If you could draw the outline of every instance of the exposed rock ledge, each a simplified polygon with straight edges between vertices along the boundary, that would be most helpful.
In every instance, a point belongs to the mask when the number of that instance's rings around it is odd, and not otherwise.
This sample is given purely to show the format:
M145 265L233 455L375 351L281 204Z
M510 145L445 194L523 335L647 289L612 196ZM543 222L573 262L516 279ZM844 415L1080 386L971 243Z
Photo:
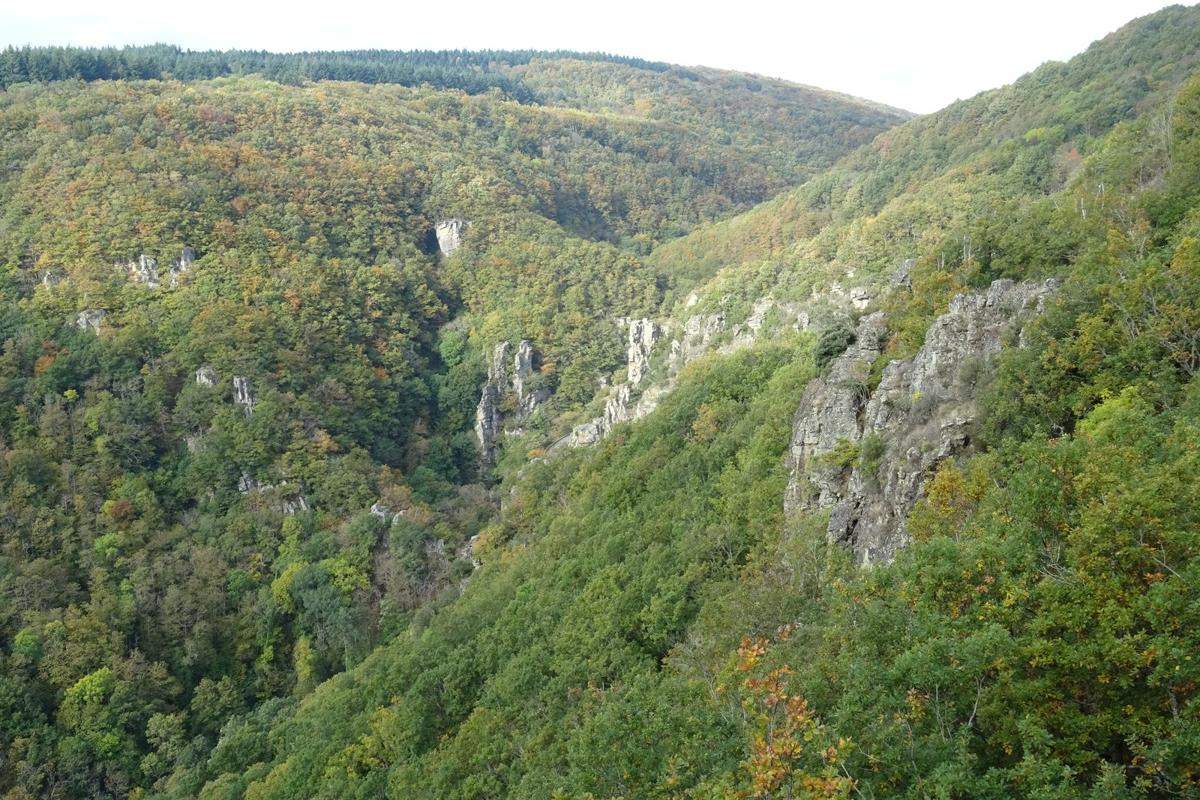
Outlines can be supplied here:
M797 303L781 302L768 296L757 299L745 322L730 327L724 312L691 315L684 323L678 336L671 340L665 358L667 375L661 382L648 384L635 396L634 392L647 379L654 348L671 329L670 322L661 324L649 319L618 320L628 327L627 358L627 380L611 388L601 415L575 426L571 433L554 443L550 448L590 446L599 443L617 424L638 420L655 410L663 398L674 389L677 375L688 363L715 349L722 354L729 354L751 346L764 333L769 312L776 311L778 327L805 330L811 325L809 310ZM694 295L688 299L687 308L694 306L698 299Z
M511 382L507 367L510 344L506 340L495 345L476 412L475 431L479 444L481 461L486 467L495 464L497 441L509 418L523 424L551 395L547 389L536 386L537 371L535 367L536 352L528 340L520 340L513 358ZM503 408L505 395L511 390L514 397L515 414L506 415ZM508 432L520 433L519 429Z
M977 414L978 383L998 352L1009 342L1016 342L1030 316L1041 311L1048 296L1058 287L1055 281L1020 283L1004 280L994 282L986 292L959 294L929 328L924 346L911 358L887 364L878 387L868 392L869 372L880 351L884 327L880 313L860 319L855 343L832 363L828 375L810 382L799 402L788 459L790 475L784 510L790 515L823 508L832 508L828 529L829 540L850 547L860 564L888 563L907 542L906 518L941 460L970 452Z

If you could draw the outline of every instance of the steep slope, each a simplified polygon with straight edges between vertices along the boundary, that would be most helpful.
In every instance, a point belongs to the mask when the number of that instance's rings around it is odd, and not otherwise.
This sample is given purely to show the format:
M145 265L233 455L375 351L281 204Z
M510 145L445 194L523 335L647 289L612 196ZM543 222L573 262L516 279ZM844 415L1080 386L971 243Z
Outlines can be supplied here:
M933 141L892 152L880 140L793 194L717 229L735 241L691 281L702 288L659 319L632 319L625 387L674 386L640 422L614 425L595 448L564 448L508 477L502 514L474 543L481 564L460 596L296 705L267 705L230 723L209 759L185 758L159 788L165 796L240 797L1143 797L1188 796L1196 791L1200 706L1195 587L1200 579L1197 348L1200 326L1200 79L1191 75L1200 9L1172 9L1136 22L1059 69L1051 90L1030 79L998 93L1032 116L981 116L983 127ZM868 482L904 443L927 479L904 521L905 547L887 545L894 562L863 571L828 535L828 511L782 516L794 419L814 375L828 382L847 347L863 355L859 396L899 401L922 377L969 413L971 450L955 446L923 463L928 437L899 438L881 424L879 447L830 447L822 454L839 477ZM952 358L944 376L933 368L977 318L986 321L977 342L995 377ZM1061 112L1081 86L1098 92L1089 102L1123 110L1094 124ZM965 107L957 106L906 131L954 130ZM1008 295L1040 297L1015 336ZM681 252L667 245L655 261L680 281ZM1118 77L1126 70L1147 79L1131 104ZM658 321L668 328L664 351L641 347ZM1064 125L1063 131L1019 130L1030 119ZM670 372L671 355L688 352L692 362Z
M1193 43L1200 34L1200 17L1195 8L1172 7L1113 33L1066 64L1048 64L1014 83L888 130L820 176L742 215L707 226L658 247L646 260L669 286L656 325L665 332L647 361L659 379L626 389L619 380L593 404L594 420L634 418L653 406L684 362L709 350L727 351L783 329L801 328L837 339L854 331L848 317L881 302L904 303L893 288L913 285L911 311L895 324L886 355L899 359L914 354L934 311L941 310L955 292L969 285L979 289L998 278L1051 274L1074 256L1076 233L1039 237L1037 230L1063 230L1066 202L1083 209L1108 203L1103 183L1077 192L1080 168L1113 123L1153 112L1159 114L1143 146L1167 153L1170 97L1197 62ZM1160 176L1145 175L1147 185Z
M1095 138L1115 124L1156 106L1194 69L1197 59L1194 43L1199 32L1196 7L1173 6L1114 32L1066 63L1048 63L1009 86L986 92L889 130L815 180L748 213L667 243L649 259L660 270L676 276L679 298L724 268L778 259L798 270L812 266L811 261L832 262L843 270L890 270L902 253L932 248L927 223L937 222L936 230L962 217L970 200L990 191L989 201L1012 202L1016 197L1059 189L1075 173ZM956 216L939 221L935 214Z
M433 85L404 86L406 63L375 54L272 58L244 53L231 65L165 52L115 54L117 73L106 53L31 51L17 57L49 68L0 92L0 653L0 793L14 797L135 797L186 763L205 763L226 722L245 713L266 719L452 599L477 560L471 545L495 512L471 428L486 357L501 340L526 341L523 383L542 403L536 425L578 406L624 355L614 316L644 314L661 302L661 290L638 256L660 240L746 205L790 179L782 166L741 155L713 131L725 103L756 109L748 119L819 101L813 91L783 88L761 101L735 85L710 87L689 100L706 108L685 122L585 111L489 91L446 90L491 58L429 59ZM825 163L896 116L855 100L821 99L815 111L823 139L786 162L795 171ZM297 69L295 86L243 73L203 80L125 79L160 56L183 76ZM372 83L300 80L333 69L383 70ZM732 135L743 121L719 120Z

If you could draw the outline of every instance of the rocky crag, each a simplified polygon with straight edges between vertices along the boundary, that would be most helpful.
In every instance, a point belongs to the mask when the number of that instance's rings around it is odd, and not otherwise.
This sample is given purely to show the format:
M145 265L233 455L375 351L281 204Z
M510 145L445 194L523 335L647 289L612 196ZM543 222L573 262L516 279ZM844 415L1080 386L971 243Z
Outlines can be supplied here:
M500 435L505 432L517 435L523 432L517 427L506 429L507 423L522 424L533 414L549 396L548 390L536 386L535 351L529 340L521 340L513 354L511 376L509 370L510 342L504 341L495 345L476 412L475 431L479 446L481 463L486 466L494 465ZM506 414L506 397L511 394L513 401L511 407L516 410Z
M1018 283L1001 279L984 291L958 295L929 328L924 345L913 357L888 363L876 388L870 388L871 367L880 355L885 326L882 314L870 314L859 320L854 343L831 364L827 375L811 382L799 401L788 459L790 476L784 510L790 515L829 508L828 539L851 548L859 564L887 563L908 540L905 519L941 461L970 452L979 411L977 403L980 385L998 352L1007 344L1018 344L1025 325L1057 287L1054 281Z

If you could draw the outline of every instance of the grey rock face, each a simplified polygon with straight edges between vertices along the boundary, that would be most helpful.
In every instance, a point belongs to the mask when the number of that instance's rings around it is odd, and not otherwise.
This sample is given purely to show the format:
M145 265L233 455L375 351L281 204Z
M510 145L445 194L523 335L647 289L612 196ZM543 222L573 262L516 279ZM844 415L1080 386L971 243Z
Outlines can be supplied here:
M974 424L978 417L978 384L1003 346L1016 343L1030 316L1041 311L1048 296L1056 290L1056 282L1018 284L1002 279L983 292L960 294L930 327L924 346L910 359L892 362L885 368L879 386L868 395L862 378L877 355L881 320L874 314L859 322L858 341L831 365L829 376L812 382L800 399L788 461L791 473L784 509L790 514L821 508L832 508L828 529L829 540L850 547L860 564L887 563L908 540L906 518L941 461L971 451ZM843 440L864 455L853 464L838 466L828 456Z
M64 276L58 272L53 270L47 269L42 272L40 278L41 283L44 287L49 288L56 286L64 281Z
M512 359L511 387L507 367L510 344L503 341L494 347L487 378L482 388L476 413L475 432L479 443L481 460L485 466L495 464L497 441L500 435L518 436L526 432L519 427L504 428L506 422L525 422L552 394L547 388L535 387L534 381L537 371L534 367L536 351L528 340L520 340ZM506 416L503 405L510 388L515 402L515 412Z
M195 371L195 382L199 385L209 387L213 387L217 383L218 377L216 372L211 366L202 366Z
M636 386L640 382L648 370L652 350L661 335L661 328L652 320L644 318L629 321L627 356L627 372L629 384Z
M550 392L544 388L535 389L530 386L530 382L534 374L534 350L529 340L521 340L514 356L512 383L512 388L516 398L519 418L523 420L527 418L543 403L549 398Z
M310 506L305 496L285 482L276 487L283 490L280 497L279 506L279 510L286 515L293 515L302 511L310 511Z
M239 478L237 487L240 494L269 494L268 498L275 510L286 515L293 515L302 511L309 511L311 507L301 489L288 481L282 481L277 484L264 483L243 472Z
M261 491L264 485L247 474L243 472L239 478L237 486L240 493L244 494L256 491Z
M714 338L725 330L725 318L723 312L705 315L693 315L685 322L681 338L672 341L669 362L672 372L676 372L687 363L706 352L711 346Z
M142 253L136 260L131 261L126 264L126 269L131 280L136 283L142 284L152 289L159 287L159 280L157 266L157 260Z
M90 331L95 334L99 334L101 324L108 313L103 309L88 309L78 313L75 320L75 326L81 330Z
M247 417L253 412L255 405L255 400L249 379L243 376L233 376L234 403L242 408Z
M444 256L449 256L462 245L463 235L470 222L460 218L451 218L437 222L435 232L440 253Z
M829 454L843 441L854 444L861 436L859 415L867 396L866 390L872 364L880 356L885 325L882 313L875 313L861 319L857 327L854 343L831 363L828 374L824 378L812 380L804 391L795 417L788 464L793 477L785 495L785 511L790 513L799 508L827 507L838 501L842 487L841 469L827 463ZM799 480L796 476L805 476L808 480Z
M393 515L391 509L382 503L376 502L370 508L370 514L383 521L387 522L391 522Z
M489 366L487 379L482 390L476 414L475 431L480 447L481 460L486 466L495 463L496 441L501 429L503 421L501 402L507 382L506 367L509 345L507 341L498 344L494 347L492 360Z

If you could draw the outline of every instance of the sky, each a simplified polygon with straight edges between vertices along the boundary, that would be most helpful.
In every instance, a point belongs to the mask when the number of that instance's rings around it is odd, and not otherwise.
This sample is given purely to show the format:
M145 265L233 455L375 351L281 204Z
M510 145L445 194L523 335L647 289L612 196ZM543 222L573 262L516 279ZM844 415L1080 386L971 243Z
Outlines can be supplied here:
M96 46L166 42L193 49L257 49L279 51L375 48L398 49L566 49L615 53L674 63L741 70L848 93L921 113L933 112L951 102L1010 82L1048 60L1064 60L1128 21L1170 4L1156 0L906 0L826 0L822 2L747 0L660 2L653 0L595 0L583 3L566 0L396 0L388 2L361 0L266 2L255 0L43 0L0 0L0 45L63 44Z

